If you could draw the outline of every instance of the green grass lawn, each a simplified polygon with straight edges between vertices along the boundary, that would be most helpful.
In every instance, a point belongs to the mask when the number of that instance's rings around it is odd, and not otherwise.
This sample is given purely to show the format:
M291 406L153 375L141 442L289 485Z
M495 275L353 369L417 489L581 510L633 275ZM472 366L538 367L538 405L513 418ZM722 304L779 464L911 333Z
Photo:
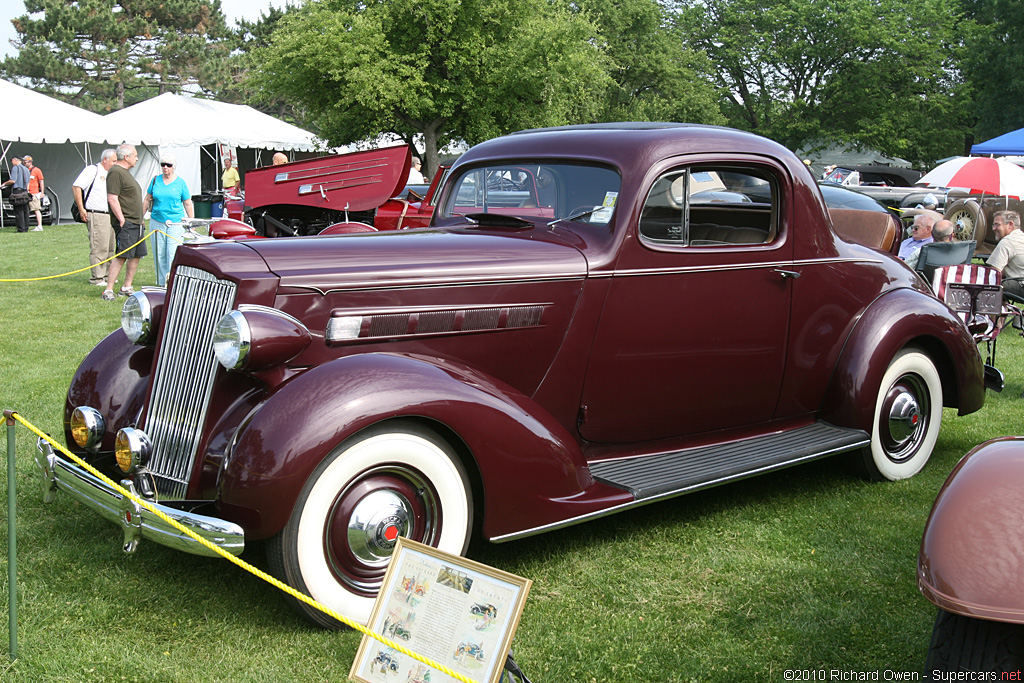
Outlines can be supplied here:
M474 544L469 554L476 560L532 579L534 584L514 646L517 660L534 683L626 681L783 681L786 669L861 671L920 671L936 611L915 588L915 565L922 529L936 492L957 460L973 446L995 436L1021 433L1024 341L1011 330L1000 339L1000 367L1008 378L1003 394L989 393L985 409L962 419L947 409L936 453L923 472L909 481L878 484L861 481L831 459L668 501L553 533L503 545ZM17 427L19 660L9 664L7 641L0 637L0 677L5 681L345 681L360 637L352 632L331 633L314 630L289 610L277 590L225 561L180 554L145 541L133 557L120 552L121 532L61 495L51 506L42 503L42 484L33 462L34 436ZM120 303L103 302L85 273L37 282L0 282L0 408L14 410L45 431L59 435L66 387L80 360L99 339L119 325ZM84 225L65 225L25 234L0 229L0 279L41 277L87 266L88 248ZM6 532L0 544L3 565L0 609L7 608ZM145 258L136 285L154 283L152 258ZM265 569L261 546L248 548L243 558ZM6 467L0 479L6 491Z

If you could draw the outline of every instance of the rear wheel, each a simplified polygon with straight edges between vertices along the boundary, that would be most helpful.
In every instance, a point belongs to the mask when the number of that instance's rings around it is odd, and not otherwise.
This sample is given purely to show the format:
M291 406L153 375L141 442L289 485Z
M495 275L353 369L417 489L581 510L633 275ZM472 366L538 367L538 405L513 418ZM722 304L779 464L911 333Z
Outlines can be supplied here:
M456 456L436 434L410 423L393 424L362 433L338 447L315 469L299 496L288 524L267 546L269 565L285 582L342 615L360 623L366 623L399 535L460 555L468 546L472 524L472 501L467 477ZM312 622L325 628L338 628L342 624L320 611L290 597L297 610Z
M877 480L895 480L908 478L922 469L930 457L939 433L942 414L942 398L941 381L933 362L924 352L914 348L902 349L895 357L884 375L876 398L871 443L864 459L868 476Z
M972 618L940 610L935 621L931 642L929 646L925 668L926 672L987 672L1000 673L1017 672L1024 668L1024 628L1020 625Z

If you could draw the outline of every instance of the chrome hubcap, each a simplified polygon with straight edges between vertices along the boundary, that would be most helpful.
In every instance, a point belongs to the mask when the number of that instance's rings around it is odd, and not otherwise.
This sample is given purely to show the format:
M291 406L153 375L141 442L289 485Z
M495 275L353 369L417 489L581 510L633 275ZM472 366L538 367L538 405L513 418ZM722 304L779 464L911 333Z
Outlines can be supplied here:
M911 439L917 431L922 419L916 399L911 393L901 392L892 403L889 416L889 432L895 444L901 446Z
M363 498L352 512L348 524L348 545L353 555L369 565L382 565L387 564L399 536L408 536L412 516L411 505L404 497L393 491L376 491Z
M904 462L915 455L927 430L928 417L930 410L927 387L917 375L905 375L893 384L888 393L880 419L880 427L883 435L882 442L887 457L894 462Z

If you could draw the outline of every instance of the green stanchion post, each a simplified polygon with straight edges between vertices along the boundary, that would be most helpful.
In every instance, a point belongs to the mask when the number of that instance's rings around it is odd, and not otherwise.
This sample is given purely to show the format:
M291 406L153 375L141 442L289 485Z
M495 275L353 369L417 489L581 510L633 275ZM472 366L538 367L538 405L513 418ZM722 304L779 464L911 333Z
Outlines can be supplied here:
M9 600L9 657L12 662L17 659L17 585L16 578L17 574L16 563L16 511L15 432L16 422L13 417L13 411L5 410L4 414L6 421L8 438L7 457L7 478L8 500L7 512L8 520L8 557L9 581L8 587Z

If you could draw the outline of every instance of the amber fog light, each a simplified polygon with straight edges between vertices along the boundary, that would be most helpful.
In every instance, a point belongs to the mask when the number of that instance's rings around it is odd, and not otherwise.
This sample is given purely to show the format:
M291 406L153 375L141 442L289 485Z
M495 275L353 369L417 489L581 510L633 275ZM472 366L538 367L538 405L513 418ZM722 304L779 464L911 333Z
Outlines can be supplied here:
M105 421L101 413L95 409L87 406L81 406L75 408L72 414L70 423L72 438L79 447L89 450L95 449L101 442L106 430Z
M126 473L131 473L148 464L151 453L151 442L149 438L143 431L132 428L123 428L118 432L115 443L115 456L119 468Z

